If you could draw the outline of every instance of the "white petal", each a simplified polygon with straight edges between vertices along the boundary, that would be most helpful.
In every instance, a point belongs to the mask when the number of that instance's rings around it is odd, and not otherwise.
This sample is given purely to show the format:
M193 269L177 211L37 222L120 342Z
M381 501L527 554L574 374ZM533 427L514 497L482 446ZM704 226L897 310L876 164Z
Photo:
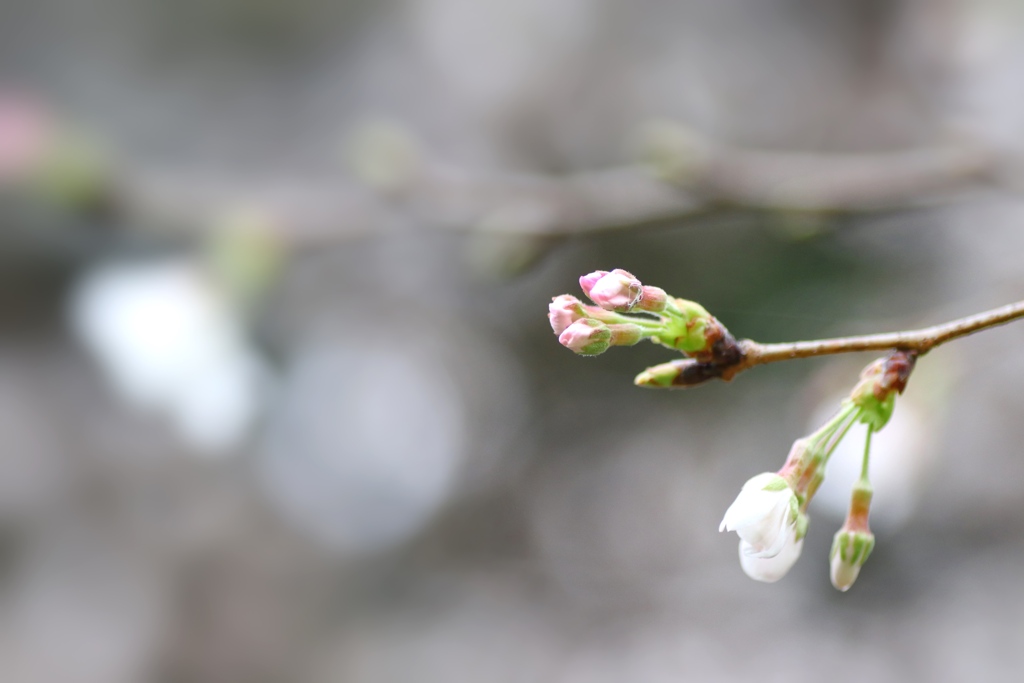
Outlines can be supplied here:
M747 552L751 557L768 558L775 557L784 549L793 526L789 524L787 507L787 513L779 517L777 526L768 533L763 533L759 535L739 533L741 540L745 542Z
M727 510L722 521L722 526L730 532L744 527L761 524L766 517L773 516L780 502L788 502L788 496L783 492L775 492L752 490L743 490Z
M767 491L755 489L749 489L745 487L727 510L720 526L720 530L736 531L739 537L754 547L754 553L772 557L780 551L784 542L784 532L788 526L793 494L789 488L779 491Z
M768 486L776 482L781 477L776 473L766 472L754 476L745 482L741 490L753 489L758 490L763 490Z
M851 587L858 577L861 565L846 561L841 560L841 553L837 552L830 561L830 575L831 581L834 587L839 590L845 592Z
M758 552L770 556L777 554L785 541L785 532L789 526L790 500L786 498L778 501L775 508L756 525L738 528L737 533L741 538L756 548Z
M758 557L749 553L749 545L741 540L739 550L740 563L743 570L749 577L758 581L769 583L775 582L782 578L796 562L801 553L803 540L795 541L795 530L791 530L786 536L786 542L781 551L772 558Z

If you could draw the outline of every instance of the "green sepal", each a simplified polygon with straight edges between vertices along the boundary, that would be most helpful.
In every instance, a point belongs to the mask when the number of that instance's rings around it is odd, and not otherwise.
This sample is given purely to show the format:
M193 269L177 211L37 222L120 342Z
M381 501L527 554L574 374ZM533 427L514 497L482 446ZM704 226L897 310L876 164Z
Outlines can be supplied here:
M711 317L707 318L695 318L689 321L679 318L668 318L664 327L654 338L664 346L689 354L697 353L706 350L708 344L706 336L706 329Z
M703 306L696 302L679 298L674 298L670 301L674 306L670 307L671 312L677 312L685 320L689 322L698 319L710 319L711 315Z
M838 554L841 560L852 565L861 566L867 561L875 545L875 536L870 532L848 531L841 530L835 535L830 555L831 560Z
M870 391L856 392L852 399L859 410L858 421L868 426L874 431L879 431L887 424L891 417L895 406L896 392L889 393L885 400L880 401Z
M806 536L809 525L809 517L808 515L798 511L796 515L795 530L795 536L796 540L801 540Z
M596 330L593 341L589 344L581 348L578 353L580 355L598 355L603 353L609 349L611 337L611 330L604 326Z

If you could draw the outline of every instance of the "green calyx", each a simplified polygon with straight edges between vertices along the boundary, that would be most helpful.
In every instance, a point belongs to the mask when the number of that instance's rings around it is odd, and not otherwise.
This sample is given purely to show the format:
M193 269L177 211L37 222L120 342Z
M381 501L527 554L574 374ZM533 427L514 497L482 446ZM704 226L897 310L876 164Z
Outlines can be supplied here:
M868 426L874 431L879 431L887 424L891 417L895 406L896 392L889 392L883 400L879 400L872 390L868 389L863 391L855 390L851 398L853 402L859 409L858 421Z
M767 491L782 491L789 487L787 482L782 476L777 476L762 487L762 490Z
M714 320L710 313L698 303L683 299L671 298L663 312L663 328L654 338L663 345L680 351L687 354L697 353L706 350L708 345L707 334L707 327Z
M577 352L581 355L598 355L607 351L611 344L611 330L604 324L599 327L595 327L590 343L583 347Z
M862 371L860 380L851 393L850 399L861 412L858 420L874 431L879 431L887 424L893 413L897 394L902 392L913 365L913 358L899 352L894 352L889 356L871 363Z
M691 325L687 325L678 321L674 320L669 322L655 338L658 342L667 347L689 354L696 353L704 350L707 345L705 337L705 325L702 321L698 321Z
M696 302L679 298L672 298L667 310L672 314L675 314L687 321L691 321L699 318L710 319L711 315L703 306Z
M803 539L807 533L809 525L809 516L799 509L800 504L795 496L791 504L792 508L791 514L795 520L795 536L796 540Z
M838 555L842 562L855 566L862 566L868 559L875 545L875 536L869 531L853 531L841 530L835 534L829 559L833 559Z

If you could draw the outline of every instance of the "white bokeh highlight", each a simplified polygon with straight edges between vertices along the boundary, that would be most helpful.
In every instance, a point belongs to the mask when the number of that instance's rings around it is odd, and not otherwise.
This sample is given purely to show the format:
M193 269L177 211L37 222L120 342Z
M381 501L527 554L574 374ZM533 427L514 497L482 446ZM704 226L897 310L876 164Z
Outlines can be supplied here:
M190 260L170 260L152 263L135 263L101 266L87 273L74 289L71 305L71 320L74 332L97 360L118 393L134 406L166 416L191 446L213 455L230 449L243 438L258 413L267 372L262 360L246 338L242 323L223 296Z
M428 523L452 494L465 457L466 405L438 359L386 340L333 338L299 352L281 387L280 403L271 418L260 469L270 497L294 523L328 547L345 554L359 554L383 549L404 541Z

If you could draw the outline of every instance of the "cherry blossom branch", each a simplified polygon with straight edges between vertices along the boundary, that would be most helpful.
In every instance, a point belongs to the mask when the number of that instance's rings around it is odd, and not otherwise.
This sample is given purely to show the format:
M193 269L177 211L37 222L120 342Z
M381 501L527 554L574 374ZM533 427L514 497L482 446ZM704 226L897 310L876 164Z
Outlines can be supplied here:
M685 358L647 368L635 378L636 385L658 388L671 388L693 386L716 378L728 381L744 370L760 365L787 360L845 353L871 351L893 351L905 356L909 364L938 345L986 329L1024 318L1024 300L946 323L915 330L818 340L763 344L749 339L736 340L729 330L699 303L669 296L662 288L644 285L629 272L617 269L612 271L595 271L579 278L580 287L595 305L587 305L575 297L567 294L554 297L548 309L549 322L562 345L580 355L599 355L613 346L632 346L645 338L681 352Z
M830 577L834 587L843 592L852 587L876 542L868 522L873 489L868 477L872 435L887 426L899 395L903 393L919 357L941 344L1024 317L1024 300L919 330L786 343L761 344L752 340L738 340L700 303L671 296L660 287L645 285L628 271L596 271L580 276L579 285L593 306L567 293L553 298L548 309L548 320L560 344L579 355L596 356L615 346L632 346L646 339L681 352L686 358L648 368L636 377L636 385L658 388L692 387L716 378L728 381L741 372L754 366L787 360L861 351L889 351L862 370L859 379L828 422L810 435L796 439L780 471L761 473L749 479L723 517L719 531L735 531L739 537L740 566L751 579L771 583L783 578L799 557L809 524L808 506L825 477L825 470L831 455L856 423L867 427L860 477L853 487L846 520L834 537L830 556Z

